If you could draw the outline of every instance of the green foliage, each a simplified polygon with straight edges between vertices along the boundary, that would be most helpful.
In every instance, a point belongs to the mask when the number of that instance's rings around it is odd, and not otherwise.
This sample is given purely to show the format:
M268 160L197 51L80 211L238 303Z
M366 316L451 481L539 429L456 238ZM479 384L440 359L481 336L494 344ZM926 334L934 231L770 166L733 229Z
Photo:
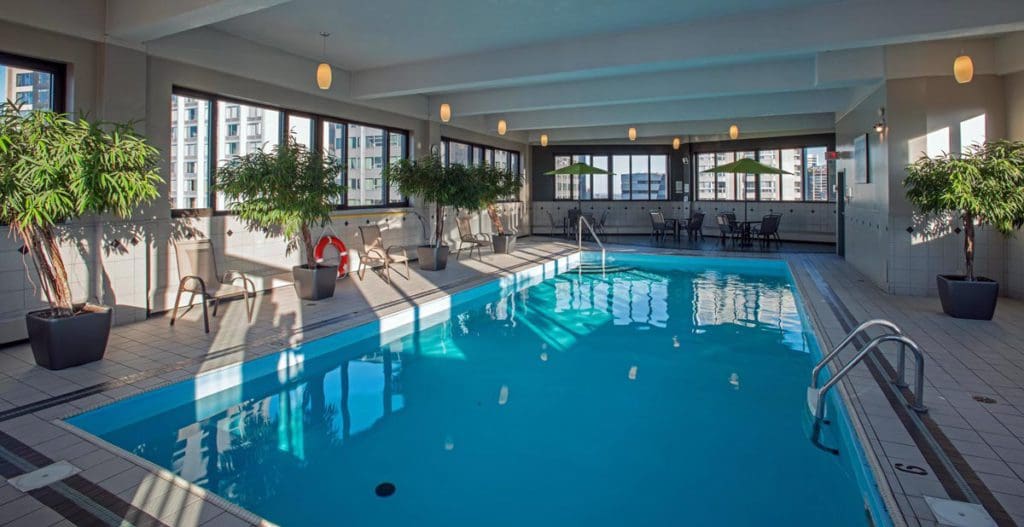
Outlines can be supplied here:
M971 149L962 155L946 154L933 158L923 157L907 167L908 174L904 182L907 198L924 214L955 213L963 219L965 231L965 255L968 277L973 278L974 222L990 225L1005 235L1012 235L1024 222L1024 142L1000 141L989 142Z
M155 166L160 153L133 130L133 123L104 123L41 110L23 111L20 106L7 102L0 106L0 222L5 223L23 240L39 275L41 287L56 315L69 317L72 313L72 299L66 271L53 228L57 224L88 214L112 214L127 218L135 208L158 197L161 179Z
M258 150L245 156L233 158L216 171L215 189L224 193L230 210L253 228L271 236L281 232L288 240L288 251L302 246L308 268L316 268L313 241L309 230L312 225L324 226L330 222L330 214L345 194L345 188L339 181L346 168L339 160L318 150L311 150L297 143L294 138L289 137L285 143L276 146L269 152Z
M0 220L16 228L28 227L45 229L64 221L87 214L113 213L120 217L127 217L138 206L158 197L158 186L162 181L156 168L159 152L134 131L131 123L106 123L72 119L70 115L37 110L24 112L8 101L0 109Z

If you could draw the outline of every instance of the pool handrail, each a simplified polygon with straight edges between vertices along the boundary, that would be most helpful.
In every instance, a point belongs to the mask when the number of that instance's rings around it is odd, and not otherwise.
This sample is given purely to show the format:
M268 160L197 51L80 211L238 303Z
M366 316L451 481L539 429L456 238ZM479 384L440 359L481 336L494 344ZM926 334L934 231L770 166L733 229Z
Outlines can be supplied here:
M582 241L584 224L590 232L590 234L599 247L601 252L601 257L602 275L604 275L606 271L606 249L594 230L590 223L583 214L580 214L578 218L577 238L578 248L581 255L583 251Z

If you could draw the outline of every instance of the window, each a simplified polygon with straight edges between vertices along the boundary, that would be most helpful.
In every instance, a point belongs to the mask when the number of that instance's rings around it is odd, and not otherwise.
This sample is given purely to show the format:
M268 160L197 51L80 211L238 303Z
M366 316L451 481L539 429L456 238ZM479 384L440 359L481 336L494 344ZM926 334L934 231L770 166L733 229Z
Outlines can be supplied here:
M173 168L170 176L172 209L187 209L191 208L225 210L230 207L222 195L211 193L211 181L216 168L236 156L243 156L259 150L269 151L290 133L301 144L311 148L323 144L326 152L338 158L349 169L338 174L338 181L349 188L348 198L336 205L340 208L358 206L407 205L407 200L396 191L391 192L383 178L384 164L408 157L408 132L347 123L329 118L300 114L269 107L247 104L177 89L172 94L171 109L172 144L169 149Z
M186 134L175 134L171 150L170 162L171 170L169 198L172 209L208 208L210 204L211 158L211 114L212 104L211 100L193 99L187 104L184 97L174 94L172 98L172 113L171 117L174 128L186 130ZM194 123L186 126L186 122ZM180 151L183 155L177 156Z
M555 191L554 195L556 200L569 200L574 199L574 183L579 182L570 175L560 174L555 174ZM554 169L557 170L572 165L571 156L555 156Z
M669 193L668 168L668 160L667 156L661 155L650 155L649 182L649 195L651 200L667 200Z
M773 149L762 149L754 151L698 153L694 155L696 191L696 200L720 200L733 201L737 200L760 201L835 201L833 183L826 158L827 148L822 145L803 148ZM761 163L782 170L788 174L737 174L717 173L714 178L703 172L733 161L745 158L755 158Z
M382 166L380 154L379 145L383 144L384 130L379 128L350 124L347 129L348 137L359 140L352 143L359 146L353 146L348 149L347 156L350 160L363 159L361 166L353 166L350 162L348 174L349 190L346 197L347 206L379 206L385 204L382 180Z
M452 141L448 141L448 164L456 164L469 165L471 161L470 160L471 148L468 144Z
M649 200L649 185L650 181L649 160L648 156L642 155L630 156L631 166L629 173L630 199L635 200Z
M617 155L612 157L612 170L613 174L612 179L613 183L612 194L612 200L626 200L630 199L630 157L625 155Z
M0 100L9 100L21 105L22 111L39 110L50 110L63 111L63 94L66 66L59 64L41 61L35 59L0 53L0 86L5 90L0 96Z

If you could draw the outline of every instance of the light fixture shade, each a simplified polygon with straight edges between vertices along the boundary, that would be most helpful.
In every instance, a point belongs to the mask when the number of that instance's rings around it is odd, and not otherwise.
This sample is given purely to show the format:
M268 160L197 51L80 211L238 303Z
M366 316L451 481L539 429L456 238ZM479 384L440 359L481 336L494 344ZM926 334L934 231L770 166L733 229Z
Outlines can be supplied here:
M635 127L630 127L628 130L628 137L630 141L635 141L637 138L637 131Z
M548 144L548 135L546 134L541 134L540 139L540 143L542 147L546 147Z
M497 131L499 135L505 135L507 131L507 123L504 119L500 119L498 122L497 127Z
M674 150L679 150L681 146L681 139L677 137L675 138L674 138L672 142L672 146Z
M739 135L739 127L735 124L730 126L729 131L729 135L730 139L737 139Z
M447 103L443 103L440 105L439 114L442 122L446 123L450 121L452 113L450 105Z
M322 90L327 90L331 87L332 81L332 70L330 65L326 63L320 63L317 68L316 77L318 87Z
M957 82L961 84L966 84L972 81L974 73L974 66L971 57L965 54L962 54L955 59L953 67L954 76Z

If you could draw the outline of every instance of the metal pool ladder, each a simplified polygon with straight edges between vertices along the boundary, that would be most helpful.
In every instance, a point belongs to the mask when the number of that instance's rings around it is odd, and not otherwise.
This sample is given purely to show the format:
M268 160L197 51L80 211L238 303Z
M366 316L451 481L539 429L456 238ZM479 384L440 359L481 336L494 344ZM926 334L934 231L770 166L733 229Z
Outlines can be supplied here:
M813 368L807 394L808 408L817 420L823 420L825 409L825 398L828 392L859 363L865 359L869 353L885 342L896 342L900 345L898 349L896 377L893 381L896 386L903 388L907 387L905 380L905 352L909 348L914 355L916 368L914 400L910 407L917 412L926 413L927 409L923 404L924 396L924 359L919 346L902 332L898 326L890 321L882 319L873 319L862 324L848 334L844 340L819 362ZM880 326L888 329L891 333L876 337L858 351L856 355L837 372L822 386L818 388L818 377L821 370L844 348L851 343L857 335L874 326Z
M584 216L584 215L580 213L578 221L577 238L579 253L582 261L583 246L582 248L583 230L584 225L587 227L593 239L599 246L601 253L601 263L602 277L606 272L606 249L589 222Z

